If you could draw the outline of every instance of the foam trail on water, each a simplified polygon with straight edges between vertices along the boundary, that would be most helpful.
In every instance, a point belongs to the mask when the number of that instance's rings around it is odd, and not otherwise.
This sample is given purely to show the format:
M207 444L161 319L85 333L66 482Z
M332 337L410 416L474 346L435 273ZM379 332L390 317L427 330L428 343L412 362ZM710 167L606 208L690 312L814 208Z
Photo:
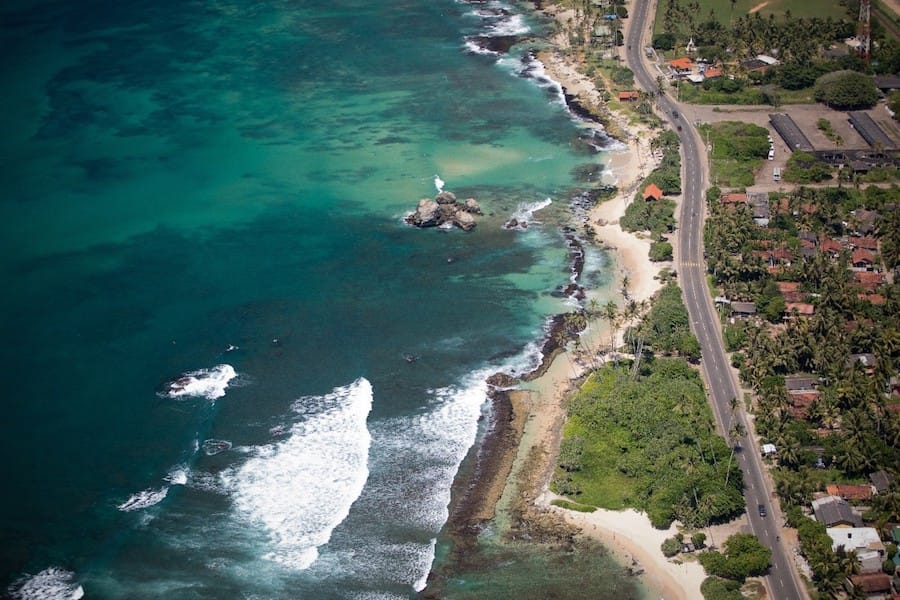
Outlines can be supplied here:
M14 585L8 590L12 598L19 600L78 600L84 597L84 590L75 580L75 573L56 567L50 567L37 574L27 578Z
M318 559L318 547L328 542L332 532L347 516L353 503L361 493L368 476L368 452L371 439L366 422L372 406L373 392L369 381L362 378L348 386L336 388L330 395L301 398L293 407L294 411L308 417L290 428L287 439L254 449L251 458L238 468L222 473L223 482L232 491L236 510L243 519L265 529L271 549L264 557L290 568L305 569Z
M167 485L160 488L149 488L133 494L124 502L116 507L121 511L128 512L144 509L159 503L167 496L169 488Z
M445 185L445 182L441 179L439 175L436 174L434 177L434 181L435 189L436 187L438 193L442 192Z

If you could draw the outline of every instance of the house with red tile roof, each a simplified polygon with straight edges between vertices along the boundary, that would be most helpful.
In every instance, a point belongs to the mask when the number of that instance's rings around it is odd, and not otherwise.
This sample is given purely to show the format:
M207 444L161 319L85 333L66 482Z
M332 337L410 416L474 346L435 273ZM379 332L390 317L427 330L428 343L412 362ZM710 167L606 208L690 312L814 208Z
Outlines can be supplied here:
M870 237L851 237L847 240L851 248L861 248L872 251L877 251L877 239Z
M820 395L819 391L814 390L812 391L792 391L788 393L791 404L790 403L789 411L795 419L805 420L809 415L809 407Z
M869 302L874 305L880 306L885 304L885 299L883 295L879 294L861 293L857 295L858 299Z
M733 192L722 195L721 200L723 204L747 203L747 193L741 193Z
M621 102L630 102L638 100L640 97L639 91L623 91L618 93L618 100Z
M820 241L819 246L820 250L824 253L828 254L832 256L838 256L843 249L843 246L837 241L833 239L829 238L825 238Z
M683 57L668 61L669 68L671 74L677 77L682 77L691 74L695 67L693 60L688 57Z
M806 303L794 303L786 302L784 314L789 317L793 316L795 313L799 316L812 316L815 312L815 308L812 304Z
M837 496L847 500L869 500L873 494L873 489L871 485L865 484L830 484L826 486L826 492L830 495Z
M885 276L881 273L869 271L858 271L853 273L853 278L856 284L869 292L874 292L879 287L885 283Z
M863 248L855 248L851 255L851 267L858 270L872 270L874 266L874 255L870 251Z
M643 197L644 201L655 200L659 200L662 198L663 194L662 190L657 186L653 182L644 188Z

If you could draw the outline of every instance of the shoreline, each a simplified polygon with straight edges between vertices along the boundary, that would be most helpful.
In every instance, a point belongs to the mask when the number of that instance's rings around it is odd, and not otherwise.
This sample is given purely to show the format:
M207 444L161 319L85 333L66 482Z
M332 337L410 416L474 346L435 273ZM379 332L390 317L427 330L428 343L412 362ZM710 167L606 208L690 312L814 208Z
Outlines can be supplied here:
M590 514L565 510L550 504L556 496L548 490L565 418L565 404L588 369L573 352L560 347L552 334L562 326L560 318L550 320L542 364L524 378L517 388L501 387L509 382L491 386L492 422L470 461L468 478L457 488L447 528L454 543L450 562L465 566L465 553L477 544L477 535L488 522L499 518L515 537L568 545L579 535L602 543L626 570L638 565L642 583L656 596L670 600L686 600L701 597L700 586L707 575L696 561L670 562L659 549L663 540L677 532L675 523L666 531L653 528L647 516L634 510L616 511L598 509ZM618 222L642 181L658 162L651 154L650 139L653 133L647 126L631 124L622 114L604 111L604 115L613 120L621 147L610 151L608 169L618 189L614 196L592 208L584 225L594 231L596 244L608 250L615 261L615 281L609 295L621 304L623 279L628 278L628 298L640 302L649 301L662 286L657 277L662 268L672 264L649 261L650 240L622 230ZM562 53L566 42L562 34L551 37L552 48L537 53L547 75L561 86L567 102L576 102L580 117L603 106L602 98L591 80L577 71L577 63ZM591 352L603 347L609 333L609 325L596 320L588 323L588 330L597 328ZM564 24L570 12L553 5L537 8L537 12ZM442 575L431 571L422 598L436 597L432 587ZM582 335L582 342L590 342L590 336Z

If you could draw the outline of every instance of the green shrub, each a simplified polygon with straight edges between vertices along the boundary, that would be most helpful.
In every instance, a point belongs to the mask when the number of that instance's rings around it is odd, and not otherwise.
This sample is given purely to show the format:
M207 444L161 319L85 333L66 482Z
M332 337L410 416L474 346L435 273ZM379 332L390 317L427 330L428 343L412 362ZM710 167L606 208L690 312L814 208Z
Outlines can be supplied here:
M665 557L672 557L676 555L680 552L681 548L681 542L673 536L669 538L665 539L661 545L661 549Z
M656 262L672 260L673 254L673 248L671 243L667 242L652 242L649 252L649 256L650 260Z

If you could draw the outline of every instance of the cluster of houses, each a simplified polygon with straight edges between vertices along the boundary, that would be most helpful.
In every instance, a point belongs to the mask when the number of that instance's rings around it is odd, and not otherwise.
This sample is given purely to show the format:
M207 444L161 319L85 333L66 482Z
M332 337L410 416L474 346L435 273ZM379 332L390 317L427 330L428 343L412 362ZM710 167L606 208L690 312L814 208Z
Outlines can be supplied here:
M695 84L699 84L708 79L722 78L724 74L723 66L711 64L703 58L693 59L688 56L684 56L667 61L668 73L669 78L673 80L684 80ZM767 55L759 55L753 58L741 62L740 67L744 72L762 72L778 64L779 60ZM685 49L688 54L692 54L696 51L692 38Z
M877 528L864 526L862 515L865 505L875 494L888 492L894 482L894 476L884 470L870 474L870 484L861 485L839 484L828 485L825 492L812 501L812 512L816 520L823 524L832 542L832 549L836 551L841 547L847 552L854 552L859 565L859 572L849 577L846 583L847 592L858 591L870 598L896 598L900 585L900 551L888 557L887 548ZM891 542L896 546L900 541L900 526L894 526L891 533ZM883 570L886 560L892 561L893 571L890 575Z
M868 210L856 210L854 214L854 223L848 235L839 238L822 236L810 231L799 232L799 248L789 247L786 243L773 241L779 237L774 230L771 239L755 239L752 254L763 261L769 273L777 277L783 276L796 260L813 257L817 254L823 254L834 260L846 253L849 258L849 265L858 298L876 305L883 305L886 299L878 291L888 280L879 257L878 239L873 236L879 213ZM765 230L768 226L773 215L797 216L801 213L813 214L818 210L814 204L803 204L793 211L787 198L781 198L770 205L767 192L733 192L723 194L721 201L726 205L745 204L749 206L755 223ZM814 315L815 307L809 302L810 294L802 292L800 281L780 281L776 283L787 304L783 315L787 319ZM753 319L756 314L756 307L754 302L730 302L731 316L735 319ZM721 303L728 303L728 299L718 298Z

